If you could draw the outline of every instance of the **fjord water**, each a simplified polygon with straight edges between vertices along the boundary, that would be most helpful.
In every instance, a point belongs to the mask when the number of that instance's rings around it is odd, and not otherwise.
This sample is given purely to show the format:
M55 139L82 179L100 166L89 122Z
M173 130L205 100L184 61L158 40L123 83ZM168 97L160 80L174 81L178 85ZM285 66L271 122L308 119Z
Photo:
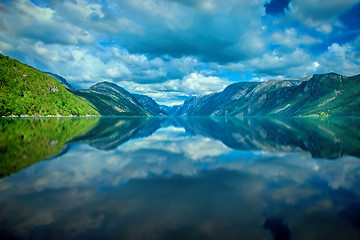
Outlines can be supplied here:
M149 118L76 118L0 119L0 177L0 239L360 239L360 118L212 118L208 117L168 118L155 117Z

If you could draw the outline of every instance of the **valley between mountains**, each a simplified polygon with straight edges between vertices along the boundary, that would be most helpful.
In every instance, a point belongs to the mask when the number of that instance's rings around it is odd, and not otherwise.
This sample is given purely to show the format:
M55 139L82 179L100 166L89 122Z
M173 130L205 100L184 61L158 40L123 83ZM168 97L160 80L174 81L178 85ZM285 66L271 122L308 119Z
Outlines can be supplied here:
M51 73L45 73L0 54L0 116L96 116L100 115L109 116L360 116L360 75L348 77L332 73L322 74L290 80L271 80L264 82L240 82L229 85L222 91L203 96L192 97L186 100L182 105L171 107L157 104L150 96L131 93L114 83L102 82L96 84L88 89L76 90L61 76Z

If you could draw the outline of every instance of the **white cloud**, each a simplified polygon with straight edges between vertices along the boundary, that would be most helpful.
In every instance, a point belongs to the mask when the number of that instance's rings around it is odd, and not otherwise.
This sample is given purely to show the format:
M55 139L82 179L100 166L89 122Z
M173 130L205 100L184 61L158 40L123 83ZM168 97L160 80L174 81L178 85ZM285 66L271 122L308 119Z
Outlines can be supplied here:
M312 66L313 64L313 67L314 73L320 65L316 60L315 62L313 62Z
M13 47L11 44L10 44L6 42L0 40L0 52L8 51L14 48Z
M283 32L275 32L272 36L272 40L277 43L281 45L285 45L291 47L295 47L301 45L310 45L318 43L320 43L320 40L318 40L310 36L306 35L300 36L300 34L293 28L288 28Z
M333 31L333 27L329 24L322 24L317 27L316 28L317 31L325 33L329 33Z
M100 4L92 3L82 0L77 0L73 1L66 1L64 2L64 6L68 11L76 13L73 15L77 17L80 19L90 19L91 17L95 17L102 18L105 16L102 10L102 8Z
M147 57L143 54L129 54L125 49L121 49L116 47L114 47L111 49L114 57L119 59L124 63L133 65L140 66L147 63L148 61Z
M30 1L28 0L17 0L15 3L16 8L22 13L20 16L28 19L23 23L27 24L31 24L33 20L41 22L45 22L52 21L54 17L56 12L53 10L49 8L45 7L41 7L37 6Z
M131 74L130 70L124 65L119 63L115 63L113 67L108 68L106 71L107 75L111 78L118 78Z
M0 36L0 51L4 54L17 57L21 61L45 71L50 71L63 76L77 87L86 88L100 81L114 81L129 90L148 94L162 103L179 103L190 95L202 95L219 91L232 82L221 76L227 76L231 80L256 80L279 79L304 76L316 72L332 70L341 73L352 74L358 71L357 48L346 48L346 44L341 45L343 54L336 44L318 58L308 50L311 45L319 43L323 32L330 33L339 26L337 17L351 7L355 1L351 0L338 1L332 0L320 4L318 0L292 1L284 17L273 20L274 26L267 24L265 15L264 0L249 1L217 0L157 0L91 1L81 0L49 1L43 4L26 0L16 0L1 3ZM293 28L298 25L297 19L310 28L309 33L303 33L301 28ZM290 23L285 23L284 19L297 20ZM281 46L273 50L274 42ZM313 29L320 31L314 34Z
M3 15L5 23L8 26L7 31L11 33L14 36L23 37L37 41L52 43L70 44L89 43L93 41L93 38L87 30L75 24L75 25L71 23L57 12L49 7L40 7L28 0L18 0L12 3L14 4L9 6L10 11Z
M327 52L323 53L318 60L319 67L318 65L318 70L324 72L334 72L351 76L355 75L360 73L360 58L356 54L351 45L347 43L342 45L336 44L338 43L334 43L329 46Z
M34 46L34 52L41 57L41 58L46 59L50 61L58 61L59 59L59 57L57 51L50 47L51 46L46 45L41 42L37 42Z
M191 73L191 74L184 77L181 81L177 81L178 85L178 89L179 88L184 92L186 92L190 94L199 95L203 95L210 94L210 93L222 91L226 86L230 84L230 82L226 79L212 76L208 76L208 77L201 74L195 73Z
M262 35L262 31L253 31L258 27L256 24L253 26L249 25L249 30L244 32L236 44L235 44L227 49L230 51L236 52L240 55L242 55L242 58L247 59L255 56L259 56L265 49L266 48L266 44L264 39Z
M283 75L277 75L275 76L271 76L259 77L261 78L257 77L253 78L248 81L252 82L264 82L270 80L284 80L287 78Z
M168 68L172 70L173 71L179 72L179 74L184 75L188 74L195 71L196 68L200 66L202 67L203 63L199 62L199 60L193 57L187 56L186 57L176 58L171 60L168 64Z
M143 84L136 83L127 81L123 81L117 82L119 85L124 87L131 92L136 92L140 93L145 94L155 99L158 103L163 104L172 105L182 103L184 99L190 96L200 96L216 92L220 92L227 86L232 83L228 79L215 76L205 76L200 73L195 72L185 76L181 79L174 79L166 81L161 83Z
M358 0L344 0L340 1L336 0L330 0L326 1L318 0L292 0L289 4L289 10L286 10L286 14L291 17L294 17L309 27L313 27L317 30L324 33L329 33L333 31L332 26L336 25L337 20L335 19L355 4L359 2Z
M259 82L270 80L282 80L292 78L297 78L312 75L316 72L319 72L321 62L316 60L311 55L301 48L289 49L282 50L284 49L279 48L269 53L265 53L263 56L254 58L250 60L236 63L232 63L224 65L217 65L216 68L223 70L229 70L237 73L242 77L243 81L250 81ZM243 74L249 71L249 75Z
M253 59L250 62L251 66L255 69L256 72L263 74L276 75L283 74L292 70L292 68L301 67L305 65L309 64L310 56L303 50L297 47L293 52L282 54L275 50L270 54L266 54L261 57Z
M142 33L141 27L133 21L123 16L111 16L108 14L108 9L103 9L103 6L97 3L90 3L86 1L82 0L78 0L74 1L65 1L64 4L59 4L55 5L61 15L67 18L66 20L84 28L88 29L93 33L100 36L104 37L103 33L108 33L113 34L121 32L128 32L140 34Z

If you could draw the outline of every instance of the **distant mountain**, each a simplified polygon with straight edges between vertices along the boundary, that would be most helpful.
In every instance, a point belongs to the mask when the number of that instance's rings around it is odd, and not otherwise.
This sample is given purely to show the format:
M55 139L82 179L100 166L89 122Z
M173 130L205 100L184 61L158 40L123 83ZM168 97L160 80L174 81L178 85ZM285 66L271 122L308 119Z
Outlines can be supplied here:
M169 115L150 97L145 95L135 94L131 94L140 104L144 108L154 116L165 116ZM98 110L103 112L102 116L103 115L128 115L128 113L124 114L117 112L116 107L122 108L118 106L114 107L118 102L111 101L113 102L108 102L110 105L115 104L114 106L108 106L104 109ZM52 77L56 79L66 88L70 91L75 92L76 90L67 82L65 78L56 74L48 72L44 72ZM104 83L107 84L113 84L119 91L121 96L126 96L125 98L121 98L125 101L133 101L128 92L124 89L113 83ZM89 90L81 90L79 91L74 94L80 95ZM89 89L94 90L96 87L99 91L99 84L98 84ZM108 91L103 88L100 92L104 93ZM93 103L101 104L98 106L104 105L95 101ZM148 115L146 112L145 114L138 114L140 115ZM89 100L91 99L93 98L89 98Z
M202 115L202 116L211 115L227 115L227 111L225 114L220 114L221 110L226 108L228 104L238 98L247 94L257 86L261 83L253 82L241 82L234 84L230 85L224 89L224 91L207 95L200 97L194 97L187 100L184 103L177 111L175 115L197 116Z
M171 106L161 105L162 109L170 116L172 116L179 115L177 114L178 110L183 106L181 105L177 105Z
M86 100L73 94L65 89L65 87L60 84L59 81L36 69L27 65L21 63L15 60L0 54L0 116L19 116L23 115L28 116L39 116L60 115L64 116L73 115L99 115L92 104Z
M155 116L167 116L168 114L163 110L161 106L156 103L151 97L144 95L136 94L132 94L142 106L150 112Z
M153 115L150 111L146 110L136 99L134 96L123 88L113 83L107 82L102 82L96 84L88 89L75 91L74 94L75 94L86 99L94 105L96 110L102 115L133 116L149 116Z
M200 97L196 97L186 100L176 113L177 116L202 116L206 115L217 116L223 116L227 115L234 116L301 116L317 115L344 116L360 116L360 75L349 77L342 76L334 73L320 74L310 77L293 80L273 80L265 82L241 82L230 85L223 91Z
M75 88L72 87L66 80L66 79L61 76L58 75L50 72L43 72L45 73L51 77L52 77L58 80L64 87L70 91L75 91Z

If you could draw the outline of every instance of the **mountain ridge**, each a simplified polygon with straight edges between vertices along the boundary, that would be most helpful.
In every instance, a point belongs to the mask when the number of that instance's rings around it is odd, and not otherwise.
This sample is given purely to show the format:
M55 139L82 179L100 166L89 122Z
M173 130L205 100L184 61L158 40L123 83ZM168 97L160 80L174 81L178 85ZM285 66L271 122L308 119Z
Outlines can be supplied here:
M333 73L316 74L311 77L307 77L291 80L271 80L264 82L257 82L252 85L248 85L244 82L235 83L228 86L221 92L209 94L204 96L187 99L176 113L175 116L360 116L360 75L348 77Z
M112 102L112 104L106 104L106 100L102 99L102 103L94 100L92 95L96 94L98 99L105 98L107 94L107 96L113 99L121 99L130 102L126 105L139 105L147 111L139 110L132 115L159 116L167 116L168 114L163 110L161 106L157 104L155 100L150 97L146 95L137 94L128 92L127 90L118 85L114 83L105 81L97 83L87 89L76 90L62 76L49 72L44 72L53 77L59 81L63 86L71 92L77 95L87 98L91 102L97 106L97 111L104 113L101 115L131 115L131 113L127 114L121 114L122 111L117 110L118 107L116 102ZM101 95L105 95L103 98Z
M79 116L94 115L117 116L240 116L360 116L360 75L347 77L335 73L317 74L296 79L280 80L271 80L264 82L238 82L229 85L222 91L202 96L193 97L185 100L182 105L170 107L166 106L161 106L149 96L132 93L112 82L99 82L87 89L75 90L62 76L48 72L44 73L32 67L0 54L0 116Z
M133 95L123 88L114 83L106 82L101 82L94 85L88 89L76 90L62 76L49 72L42 72L32 67L0 54L0 116L5 117L51 117L74 116L94 116L99 115L112 116L150 116L155 115L141 105ZM153 102L152 106L156 108L157 103L148 96L148 100Z
M52 77L58 80L66 89L70 91L74 91L76 90L72 85L68 83L66 79L61 76L54 73L48 72L43 72L45 73L51 77Z
M123 88L114 83L108 82L101 82L92 86L88 89L84 89L75 91L74 94L82 97L86 99L94 105L96 109L101 115L128 116L150 116L154 115L144 108L136 99L133 95Z

